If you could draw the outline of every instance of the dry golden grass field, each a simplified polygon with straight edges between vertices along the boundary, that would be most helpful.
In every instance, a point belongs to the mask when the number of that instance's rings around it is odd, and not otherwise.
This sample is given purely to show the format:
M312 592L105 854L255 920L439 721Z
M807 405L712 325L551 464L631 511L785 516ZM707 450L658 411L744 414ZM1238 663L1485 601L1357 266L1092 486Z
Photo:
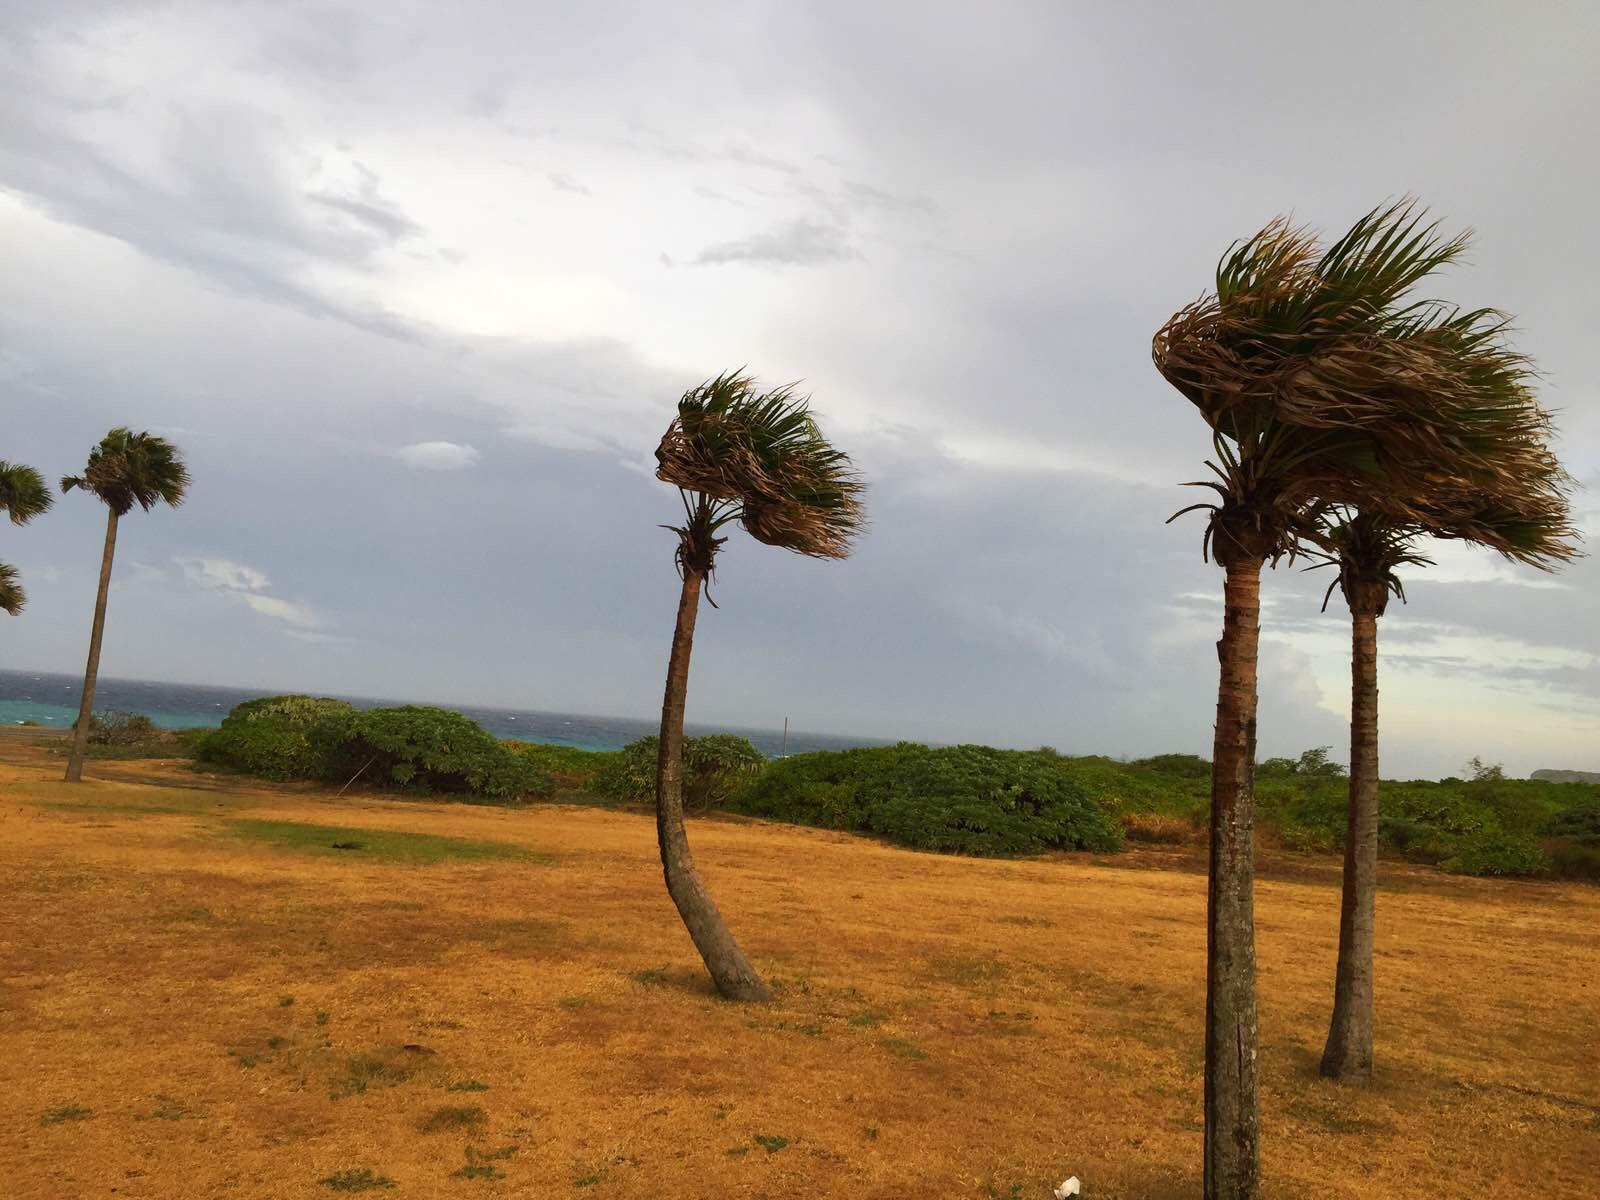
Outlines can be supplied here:
M42 739L0 737L0 1196L23 1198L333 1198L368 1186L369 1197L1048 1198L1050 1184L1077 1173L1089 1198L1167 1199L1199 1195L1204 879L1188 862L1130 855L997 863L919 855L843 835L736 821L696 821L691 831L705 873L737 933L779 990L774 1004L740 1007L715 999L662 888L648 816L558 805L512 810L333 794L211 778L176 763L90 762L91 783L69 788ZM1273 860L1259 886L1264 1170L1267 1197L1596 1197L1600 1182L1600 889L1466 880L1403 867L1387 871L1380 903L1379 1082L1362 1093L1317 1078L1335 951L1338 874L1330 860Z

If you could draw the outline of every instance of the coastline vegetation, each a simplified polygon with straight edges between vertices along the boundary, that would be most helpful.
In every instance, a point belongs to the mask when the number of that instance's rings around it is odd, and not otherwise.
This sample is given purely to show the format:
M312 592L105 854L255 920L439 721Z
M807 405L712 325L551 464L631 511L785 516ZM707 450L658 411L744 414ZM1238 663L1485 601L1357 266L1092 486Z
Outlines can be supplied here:
M1128 847L1205 846L1211 764L1197 755L1163 754L1130 761L1095 755L1064 755L1049 747L1023 751L978 746L930 747L914 743L806 753L770 761L742 736L721 734L685 738L685 812L729 814L877 837L913 849L987 857L1016 857L1067 849L1107 853ZM96 713L89 744L91 758L183 758L269 780L347 783L362 765L358 729L386 731L386 745L403 746L360 774L352 787L505 804L548 801L605 806L650 805L658 740L648 736L614 752L494 738L464 716L439 709L370 710L384 715L368 719L343 701L291 695L250 701L235 708L219 729L162 730L130 714ZM1459 778L1385 781L1378 839L1383 856L1465 875L1600 881L1600 784L1505 778L1498 766L1474 761ZM1261 834L1283 849L1332 856L1345 850L1348 779L1321 746L1294 758L1269 758L1256 765L1256 797ZM403 782L394 771L403 761L413 771Z

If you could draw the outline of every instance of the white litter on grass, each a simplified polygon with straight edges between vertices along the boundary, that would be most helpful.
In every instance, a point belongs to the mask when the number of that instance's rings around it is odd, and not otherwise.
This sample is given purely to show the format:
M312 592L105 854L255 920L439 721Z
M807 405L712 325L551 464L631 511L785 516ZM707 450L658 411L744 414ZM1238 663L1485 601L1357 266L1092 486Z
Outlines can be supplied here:
M1079 1196L1081 1192L1080 1182L1076 1176L1070 1176L1052 1191L1057 1200L1065 1200L1069 1197Z

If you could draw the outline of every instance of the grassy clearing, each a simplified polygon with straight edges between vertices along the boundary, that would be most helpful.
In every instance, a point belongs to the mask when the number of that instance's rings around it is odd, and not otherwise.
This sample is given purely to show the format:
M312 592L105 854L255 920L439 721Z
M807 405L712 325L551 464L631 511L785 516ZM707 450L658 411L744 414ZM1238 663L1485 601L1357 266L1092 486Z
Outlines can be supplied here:
M431 834L305 823L296 820L228 820L223 827L228 836L264 844L274 849L349 860L416 865L434 865L449 861L549 861L549 857L510 843L469 839Z
M1101 869L1084 856L998 862L920 855L833 833L711 819L691 828L700 868L747 949L776 986L772 1004L745 1007L717 1000L664 892L648 816L564 805L514 810L392 802L244 785L212 798L256 807L248 819L329 841L394 833L549 853L552 858L468 857L472 870L417 870L404 854L346 870L352 851L285 846L227 831L237 817L184 821L105 811L91 821L40 803L43 768L0 761L0 821L0 894L7 897L7 970L0 984L0 1092L23 1118L0 1126L6 1200L55 1200L103 1179L147 1200L223 1194L254 1178L278 1195L565 1195L690 1200L712 1195L1042 1197L1069 1172L1102 1200L1178 1200L1199 1194L1205 878L1192 872L1147 869L1163 851L1133 851ZM1379 1080L1359 1094L1317 1078L1337 940L1337 871L1307 874L1268 848L1258 889L1265 1195L1271 1200L1334 1200L1342 1196L1519 1195L1588 1200L1600 1171L1600 1087L1589 1051L1600 1006L1600 892L1589 886L1466 879L1385 863L1378 955ZM85 802L156 806L193 777L160 764L101 765L129 776L84 785Z

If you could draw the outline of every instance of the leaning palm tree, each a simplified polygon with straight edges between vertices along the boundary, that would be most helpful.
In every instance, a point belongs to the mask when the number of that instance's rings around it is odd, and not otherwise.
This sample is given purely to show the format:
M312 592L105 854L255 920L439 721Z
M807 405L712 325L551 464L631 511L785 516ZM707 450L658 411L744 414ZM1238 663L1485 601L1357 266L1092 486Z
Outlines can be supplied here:
M0 512L4 512L13 524L20 526L48 510L53 502L53 497L39 472L33 468L0 460ZM14 616L23 611L27 596L21 585L19 574L14 567L0 561L0 610Z
M1459 343L1479 336L1481 316L1408 297L1419 281L1463 252L1465 238L1444 238L1410 200L1373 210L1325 250L1315 235L1280 218L1228 251L1217 266L1215 290L1177 312L1153 337L1156 369L1195 405L1212 430L1214 479L1198 484L1216 491L1216 502L1187 507L1209 511L1203 546L1226 572L1211 794L1206 1041L1204 1195L1237 1200L1258 1195L1257 1027L1253 922L1253 833L1260 577L1263 566L1299 552L1330 505L1344 504L1402 519L1421 517L1428 494L1442 485L1509 495L1515 482L1494 455L1501 444L1542 436L1542 414L1507 395L1501 379L1462 374Z
M1496 533L1495 546L1510 558L1548 571L1577 553L1563 477L1541 441L1503 445L1508 464L1520 460L1521 489L1511 507L1480 494L1451 498L1448 487L1436 491L1424 522L1391 518L1379 512L1336 510L1328 514L1314 554L1338 570L1323 599L1323 610L1336 587L1342 592L1352 619L1350 758L1347 823L1333 1011L1320 1069L1324 1076L1358 1084L1369 1083L1373 1068L1374 956L1379 815L1379 781L1377 628L1391 595L1406 600L1398 569L1432 565L1417 545L1424 535L1477 541L1485 529Z
M135 433L125 426L112 429L90 453L84 474L61 479L62 492L81 489L92 493L108 507L107 525L84 684L65 780L75 782L81 780L104 629L105 614L119 520L137 505L146 512L162 501L174 507L183 502L190 479L178 449L165 439L147 432Z
M734 939L697 870L687 842L683 808L682 745L688 673L700 596L712 577L726 527L736 522L758 541L812 557L834 559L846 557L862 523L861 485L846 455L828 444L810 413L808 401L789 386L760 394L753 379L732 371L687 391L656 451L658 479L678 486L685 523L666 527L677 535L676 564L682 582L662 708L656 791L658 841L667 888L720 994L731 999L767 999L769 990Z

